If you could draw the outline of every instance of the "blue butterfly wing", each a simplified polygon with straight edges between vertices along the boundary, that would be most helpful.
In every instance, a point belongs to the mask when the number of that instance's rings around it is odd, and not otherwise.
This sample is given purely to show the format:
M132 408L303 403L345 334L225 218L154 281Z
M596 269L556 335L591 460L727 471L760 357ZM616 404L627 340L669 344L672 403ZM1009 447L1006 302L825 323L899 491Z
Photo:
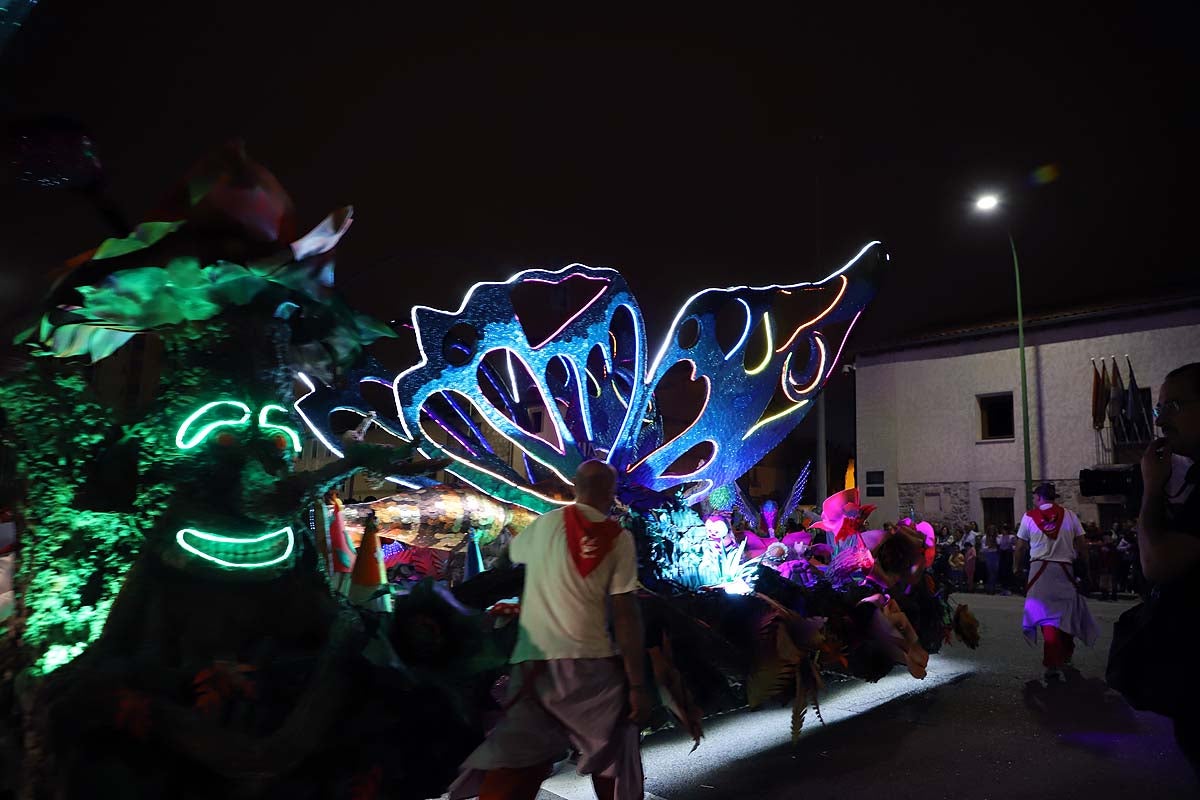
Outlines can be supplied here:
M615 461L628 481L657 491L686 490L689 503L699 502L714 487L731 483L772 450L804 418L828 377L836 367L846 338L874 293L874 278L886 257L879 242L871 242L840 269L818 282L756 288L709 289L695 294L681 308L647 372L643 403L648 403L668 371L682 362L690 369L690 379L701 382L705 398L700 413L688 427L648 453L623 451ZM785 330L780 327L775 307L800 290L820 295L820 313ZM730 302L741 308L744 333L727 349L723 349L717 337L717 315ZM708 452L703 463L678 464L694 447ZM826 331L840 329L842 335L830 338Z
M576 469L587 457L609 458L626 437L646 449L657 445L652 426L643 421L649 406L644 397L645 333L640 311L623 278L615 270L573 265L557 271L526 270L503 282L477 284L468 293L459 310L452 312L421 306L413 308L413 322L422 356L420 363L396 376L392 386L405 436L422 438L422 451L433 458L449 458L454 462L448 471L489 494L539 512L569 502L546 487L569 485ZM595 293L554 332L540 341L531 341L513 303L513 291L527 283L556 285L579 279L589 282ZM532 409L544 417L541 426L532 417ZM644 412L634 420L633 408Z

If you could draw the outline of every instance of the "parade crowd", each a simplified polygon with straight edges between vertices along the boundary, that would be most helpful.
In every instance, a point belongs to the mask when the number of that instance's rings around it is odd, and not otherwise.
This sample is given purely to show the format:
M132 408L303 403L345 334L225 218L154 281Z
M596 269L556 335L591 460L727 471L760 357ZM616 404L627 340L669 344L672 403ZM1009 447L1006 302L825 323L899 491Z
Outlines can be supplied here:
M945 577L960 592L984 591L990 594L1023 594L1029 575L1029 555L1016 547L1017 535L1012 525L989 525L981 534L977 523L971 522L968 526L943 524L937 527L937 558L932 569L940 577ZM1095 523L1083 523L1086 547L1075 565L1080 590L1090 598L1113 601L1122 596L1144 596L1149 589L1140 567L1136 522L1122 519L1106 531Z

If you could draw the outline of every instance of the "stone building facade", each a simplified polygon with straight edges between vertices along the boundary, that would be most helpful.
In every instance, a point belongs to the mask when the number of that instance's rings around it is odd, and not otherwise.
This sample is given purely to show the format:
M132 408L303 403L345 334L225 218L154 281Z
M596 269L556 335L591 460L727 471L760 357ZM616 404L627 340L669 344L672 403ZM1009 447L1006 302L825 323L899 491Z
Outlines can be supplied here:
M857 478L865 502L879 506L874 519L885 521L909 516L957 525L974 520L982 525L1019 519L1024 510L1024 451L1021 424L1020 377L1015 325L999 325L928 337L890 348L860 354L855 361ZM1147 400L1172 368L1200 360L1200 303L1196 297L1168 302L1055 315L1026 321L1026 339L1032 475L1035 482L1053 481L1065 504L1078 511L1083 520L1105 523L1125 513L1121 497L1082 498L1079 489L1080 469L1137 461L1150 426L1131 443L1119 446L1111 419L1097 432L1092 417L1092 359L1103 359L1110 370L1114 354L1124 383L1128 383L1128 362Z

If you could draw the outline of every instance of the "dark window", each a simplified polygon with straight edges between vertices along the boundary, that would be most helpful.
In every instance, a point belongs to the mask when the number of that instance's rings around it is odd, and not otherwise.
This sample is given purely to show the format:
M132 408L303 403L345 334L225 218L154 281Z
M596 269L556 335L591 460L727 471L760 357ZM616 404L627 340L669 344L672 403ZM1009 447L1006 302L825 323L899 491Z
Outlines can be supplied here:
M866 496L871 497L881 497L885 496L885 486L873 486L867 486L866 491Z
M984 531L994 525L998 527L1003 525L1014 526L1014 499L1010 497L995 498L989 497L982 497L981 502L983 513Z
M881 484L885 483L884 476L884 471L880 470L881 471L867 471L865 474L865 484Z
M531 414L531 422L534 433L541 433L543 422L543 416L541 411L533 411Z
M1008 393L978 396L981 425L981 440L1010 439L1014 438L1013 394Z

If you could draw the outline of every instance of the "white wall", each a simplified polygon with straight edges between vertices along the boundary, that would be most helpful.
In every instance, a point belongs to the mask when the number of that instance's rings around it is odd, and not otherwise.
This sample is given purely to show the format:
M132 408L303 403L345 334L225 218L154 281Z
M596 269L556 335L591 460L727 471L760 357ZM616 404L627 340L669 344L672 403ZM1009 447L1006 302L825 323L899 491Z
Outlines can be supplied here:
M885 470L886 496L863 499L878 505L881 521L898 518L897 483L970 482L972 518L982 519L979 489L1006 486L1017 489L1018 504L1023 502L1023 457L1020 402L1020 374L1015 332L983 339L965 340L859 357L856 364L857 470L860 487L868 470ZM1123 379L1128 380L1124 355L1131 356L1139 386L1156 390L1169 370L1200 359L1200 310L1193 309L1131 319L1090 322L1026 332L1033 480L1075 480L1079 471L1105 461L1091 422L1092 357L1117 355ZM1015 439L981 442L977 394L1013 392Z

